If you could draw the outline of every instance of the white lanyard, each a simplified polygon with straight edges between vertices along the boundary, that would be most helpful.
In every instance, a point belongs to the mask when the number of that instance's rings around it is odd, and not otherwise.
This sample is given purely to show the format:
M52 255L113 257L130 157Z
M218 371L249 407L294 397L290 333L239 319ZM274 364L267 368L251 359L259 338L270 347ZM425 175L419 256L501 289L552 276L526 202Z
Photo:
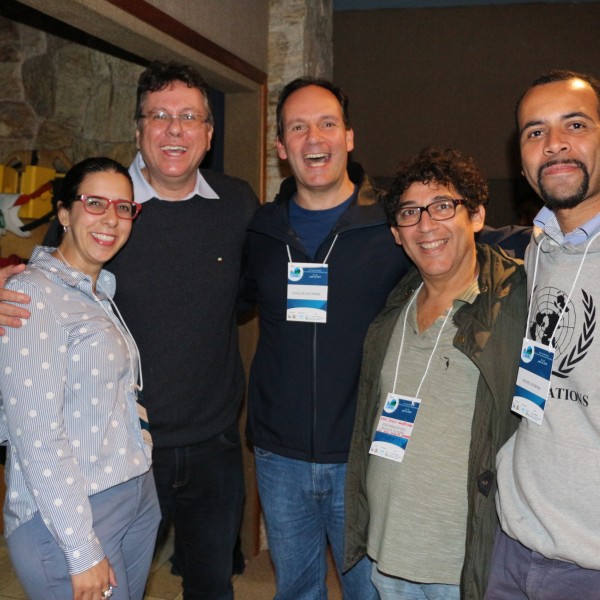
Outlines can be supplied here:
M93 290L92 293L94 299L109 318L116 325L116 329L123 339L126 345L130 359L131 389L141 391L143 388L143 381L141 361L141 357L137 345L118 308L108 293L102 289L103 292L115 311L117 319L105 308L101 301L97 296ZM134 346L136 352L138 367L139 384L134 380L133 357L127 338L115 322L118 320L128 334ZM57 246L56 250L65 264L74 271L77 271L70 264ZM102 287L99 278L95 284Z
M139 384L134 381L134 375L133 364L131 364L131 372L132 388L133 390L142 391L143 387L143 381L141 360L141 356L137 344L119 310L112 298L104 292L108 300L112 306L121 324L128 334L134 346L138 364L138 368ZM130 358L130 363L132 363L132 358L133 354L129 345L127 336L117 327L117 329L125 342ZM113 320L109 311L104 306L99 298L94 294L95 299L107 315ZM97 285L101 283L98 280Z
M325 258L321 264L327 264L328 259L335 243L337 240L339 236L337 233L329 249ZM292 259L289 245L286 244L287 254L288 254L289 262L291 263L295 262Z
M393 388L387 395L370 448L368 453L397 462L402 462L406 452L407 446L411 437L421 402L419 394L441 337L442 332L453 310L453 306L449 308L437 336L434 347L428 360L426 368L414 397L395 393L399 370L400 358L402 353L408 314L423 284L421 284L406 308L404 316L401 342L396 365Z
M404 316L401 342L399 351L397 361L392 392L395 392L398 377L400 360L402 352L407 321L408 314L412 305L417 297L424 283L422 283L416 291L411 300L407 306ZM436 350L444 328L454 308L452 305L448 310L435 342L434 347L427 363L426 369L423 375L415 395L416 399L419 397L419 393L427 374L434 354Z

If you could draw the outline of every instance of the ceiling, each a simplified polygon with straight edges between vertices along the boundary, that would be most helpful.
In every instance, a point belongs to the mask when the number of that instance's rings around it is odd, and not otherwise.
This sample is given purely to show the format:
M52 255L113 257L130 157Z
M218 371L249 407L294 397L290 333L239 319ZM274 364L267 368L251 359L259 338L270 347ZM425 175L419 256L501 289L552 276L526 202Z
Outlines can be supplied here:
M380 9L389 8L415 8L438 7L465 6L503 4L529 4L536 3L536 0L334 0L333 5L335 11ZM598 2L598 0L556 0L538 0L537 3L571 3Z

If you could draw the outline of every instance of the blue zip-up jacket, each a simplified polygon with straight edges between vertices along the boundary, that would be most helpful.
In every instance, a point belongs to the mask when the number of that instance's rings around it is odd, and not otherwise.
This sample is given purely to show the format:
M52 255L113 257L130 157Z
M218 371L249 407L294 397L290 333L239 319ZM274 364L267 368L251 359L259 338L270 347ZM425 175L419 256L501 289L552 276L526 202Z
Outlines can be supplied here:
M288 207L296 189L293 178L285 180L276 199L260 208L249 227L246 245L246 300L258 302L260 330L259 340L250 375L248 417L248 435L253 444L286 457L322 463L341 463L346 461L352 433L363 340L370 323L382 307L389 292L408 269L410 264L401 248L395 244L374 187L358 165L352 165L350 177L359 187L354 201L342 215L312 260L289 224ZM288 246L293 262L323 262L336 235L339 236L328 259L329 277L327 323L323 324L286 322L286 309Z

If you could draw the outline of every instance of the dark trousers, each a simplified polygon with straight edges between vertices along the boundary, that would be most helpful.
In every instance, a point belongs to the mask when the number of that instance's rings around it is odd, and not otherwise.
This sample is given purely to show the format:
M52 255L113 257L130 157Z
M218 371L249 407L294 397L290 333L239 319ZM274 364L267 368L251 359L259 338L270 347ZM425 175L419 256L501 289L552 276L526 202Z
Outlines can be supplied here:
M163 535L172 521L175 529L175 554L177 558L177 566L183 578L183 600L230 600L234 597L231 581L233 556L240 525L244 498L244 481L240 438L237 422L222 433L199 444L178 448L153 448L153 468L163 520L161 530Z
M530 550L516 540L509 537L498 527L496 533L490 569L490 573L485 600L600 600L600 571L582 568L573 563L547 558L537 552Z

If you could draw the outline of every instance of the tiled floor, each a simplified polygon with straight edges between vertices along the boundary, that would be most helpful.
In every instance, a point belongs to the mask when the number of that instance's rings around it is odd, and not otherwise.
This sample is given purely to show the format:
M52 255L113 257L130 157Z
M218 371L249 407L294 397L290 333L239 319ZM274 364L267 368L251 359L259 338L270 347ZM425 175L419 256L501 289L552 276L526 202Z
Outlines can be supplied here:
M245 572L241 575L234 578L235 600L269 600L273 598L275 590L274 575L268 551L263 551L256 557L249 560ZM144 600L182 600L182 594L179 576L171 576L169 558L172 553L172 538L169 538L164 547L159 550L153 564L146 595ZM28 600L14 574L3 537L0 534L0 600ZM342 600L338 582L330 561L328 582L329 594L329 600Z

